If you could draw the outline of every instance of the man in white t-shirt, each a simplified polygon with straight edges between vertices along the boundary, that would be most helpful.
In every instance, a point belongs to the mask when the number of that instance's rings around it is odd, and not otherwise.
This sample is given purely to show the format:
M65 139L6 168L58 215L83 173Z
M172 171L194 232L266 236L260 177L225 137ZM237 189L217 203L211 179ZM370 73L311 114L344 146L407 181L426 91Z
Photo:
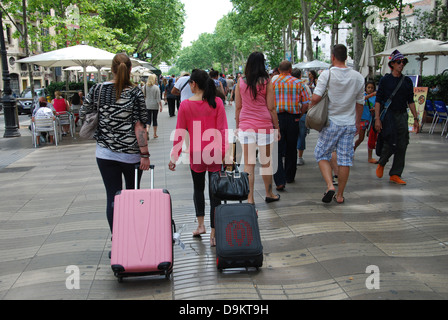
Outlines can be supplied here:
M184 101L184 100L188 99L194 95L191 91L191 89L189 85L188 85L190 77L190 73L183 73L180 78L176 81L175 85L171 92L174 95L180 95L180 102Z
M190 73L182 73L181 77L177 80L171 92L174 95L180 95L180 103L184 102L183 101L188 99L194 95L191 91L191 88L189 84L190 77ZM185 144L183 148L184 152L189 152L189 136L188 133L185 137Z
M343 193L349 176L350 168L353 164L354 149L353 144L354 138L359 129L364 102L364 80L361 74L351 69L346 66L347 53L347 49L344 45L338 44L333 47L331 57L333 67L329 70L324 71L319 77L314 93L312 97L311 108L321 100L327 86L327 82L330 76L328 94L330 102L328 107L330 125L324 128L320 133L314 153L323 177L327 185L326 192L321 200L326 203L331 202L333 198L338 203L344 203ZM338 175L338 187L337 194L333 184L332 171L330 164L331 156L333 151L337 152Z

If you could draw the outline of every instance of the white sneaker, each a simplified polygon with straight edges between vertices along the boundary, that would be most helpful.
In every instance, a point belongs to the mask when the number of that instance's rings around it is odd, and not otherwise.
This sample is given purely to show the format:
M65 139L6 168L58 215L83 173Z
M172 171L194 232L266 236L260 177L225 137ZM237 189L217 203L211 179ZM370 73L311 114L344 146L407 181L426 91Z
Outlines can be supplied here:
M338 185L338 176L334 175L333 178L333 185L336 186Z
M297 161L297 165L300 166L304 165L305 163L304 159L300 157L299 157Z

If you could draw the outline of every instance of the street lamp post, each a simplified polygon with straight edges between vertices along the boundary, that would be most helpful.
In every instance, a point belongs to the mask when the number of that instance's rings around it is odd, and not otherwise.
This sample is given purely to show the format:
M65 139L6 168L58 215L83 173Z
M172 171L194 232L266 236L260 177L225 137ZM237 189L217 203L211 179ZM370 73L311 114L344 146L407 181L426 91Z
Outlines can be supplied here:
M4 111L5 127L4 138L15 137L20 137L21 135L18 129L17 116L17 112L16 108L15 99L12 95L12 91L10 85L10 77L8 67L7 54L4 35L2 15L2 11L0 9L0 35L2 70L2 76L4 88L3 89L3 93L2 102Z
M318 60L318 44L321 40L317 35L315 39L314 37L314 41L316 42L316 60Z

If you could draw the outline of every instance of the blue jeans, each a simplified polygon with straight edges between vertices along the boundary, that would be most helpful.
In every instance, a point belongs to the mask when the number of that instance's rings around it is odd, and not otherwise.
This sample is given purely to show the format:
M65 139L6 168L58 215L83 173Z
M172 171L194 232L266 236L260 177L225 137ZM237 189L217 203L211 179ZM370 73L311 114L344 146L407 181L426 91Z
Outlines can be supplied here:
M306 148L306 141L305 141L307 134L308 130L306 127L305 121L306 117L306 114L305 114L300 118L299 125L299 135L297 145L297 149L300 150L305 150Z

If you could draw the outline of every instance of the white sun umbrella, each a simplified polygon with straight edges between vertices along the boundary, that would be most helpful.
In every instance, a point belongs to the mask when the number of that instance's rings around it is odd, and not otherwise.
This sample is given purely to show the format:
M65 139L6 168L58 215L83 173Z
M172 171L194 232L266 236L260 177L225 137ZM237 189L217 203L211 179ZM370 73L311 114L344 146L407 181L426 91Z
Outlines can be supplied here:
M116 54L87 45L78 45L64 48L18 60L19 63L30 63L46 67L62 67L79 66L83 67L84 73L85 75L87 66L95 66L99 67L104 66L110 66L115 55ZM87 79L84 76L84 86L85 96L88 92ZM131 59L133 65L140 65L135 59Z
M142 66L135 66L137 67L133 67L131 73L133 75L141 75L146 72L148 72L151 70L147 68Z
M360 69L359 71L362 75L365 78L369 76L369 77L373 78L376 67L376 59L374 56L374 52L372 36L369 34L366 39L364 47L361 58L359 64Z
M73 66L71 67L65 68L62 70L67 71L74 71L78 74L79 73L83 73L83 76L85 76L84 72L84 68L80 66ZM87 74L93 73L97 73L98 75L99 82L101 82L100 72L100 68L97 68L93 66L88 66L85 71L87 72Z
M394 47L388 50L386 50L378 54L386 57L391 55L394 50L397 50L404 55L415 55L419 56L420 60L420 75L422 75L423 69L424 56L431 55L437 56L438 55L448 55L448 45L443 41L436 40L430 39L419 39L400 46Z
M62 70L67 71L73 71L82 72L84 71L83 67L79 66L73 66L71 67L65 68ZM98 72L98 68L97 68L93 66L89 66L86 68L86 72L89 73L94 72Z
M386 51L396 47L399 45L398 39L395 28L393 28L389 30L389 31L384 50ZM388 56L383 56L380 63L381 67L381 74L384 75L390 71L388 65Z
M321 61L317 60L313 60L313 61L308 62L301 66L303 67L300 68L305 69L326 69L330 68L331 64Z
M139 64L140 65L148 69L150 70L148 71L154 71L158 69L154 67L151 63L141 60L136 59L136 60Z
M302 69L303 67L304 66L305 66L307 62L302 62L292 65L293 70L295 68Z

